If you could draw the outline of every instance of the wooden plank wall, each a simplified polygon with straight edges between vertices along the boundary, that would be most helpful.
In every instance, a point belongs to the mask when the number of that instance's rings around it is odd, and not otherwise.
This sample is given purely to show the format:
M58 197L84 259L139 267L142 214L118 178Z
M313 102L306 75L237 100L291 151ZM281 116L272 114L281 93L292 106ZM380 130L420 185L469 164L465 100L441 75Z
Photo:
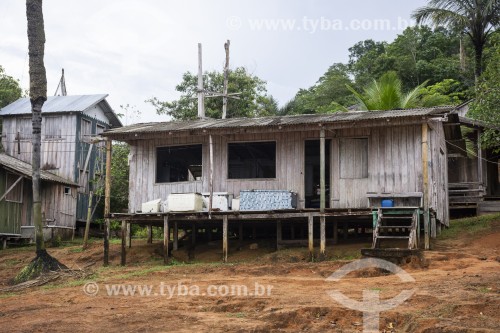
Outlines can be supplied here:
M331 163L331 190L331 208L368 208L367 192L423 192L421 140L421 124L365 128L355 128L326 131L326 138L331 140ZM271 189L290 190L299 193L299 208L304 208L304 140L309 139L319 139L319 130L306 132L268 133L230 135L214 135L214 192L227 192L237 196L242 189ZM193 136L177 138L171 138L166 134L156 139L131 141L130 162L130 174L129 211L134 212L141 209L141 203L160 198L165 200L170 193L201 192L208 192L209 158L208 137ZM242 141L270 141L275 140L277 144L277 179L253 180L227 180L227 143ZM201 181L155 184L156 147L169 145L192 144L203 144L203 176ZM368 178L340 179L339 143L342 138L368 138ZM439 138L443 133L437 132L431 139Z
M429 207L436 211L437 219L446 225L449 225L449 217L448 182L448 162L445 138L443 124L437 121L429 122L430 126L429 139L429 159L430 163L429 170Z
M57 119L58 125L58 129L57 134L59 138L50 137L45 139L45 125L42 119L42 144L41 151L42 157L41 162L42 168L72 181L74 180L74 170L76 131L76 115L60 115L56 118L51 116L52 123L49 125L54 125L53 121ZM31 164L31 118L27 117L4 117L3 124L2 143L7 154ZM20 153L19 155L18 143L16 139L17 132L21 133L20 148Z

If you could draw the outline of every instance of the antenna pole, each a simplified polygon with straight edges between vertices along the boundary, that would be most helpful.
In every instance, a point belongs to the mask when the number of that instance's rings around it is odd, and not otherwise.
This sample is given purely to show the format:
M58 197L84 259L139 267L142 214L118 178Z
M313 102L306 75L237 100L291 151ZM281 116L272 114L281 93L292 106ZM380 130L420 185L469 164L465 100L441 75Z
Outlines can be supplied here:
M198 42L198 93L197 91L198 99L198 118L205 118L204 99L203 79L202 62L202 44Z
M225 59L224 76L223 98L223 102L222 119L225 119L227 115L228 90L229 60L229 52L230 40L226 40L228 41L224 44L225 53L226 57Z

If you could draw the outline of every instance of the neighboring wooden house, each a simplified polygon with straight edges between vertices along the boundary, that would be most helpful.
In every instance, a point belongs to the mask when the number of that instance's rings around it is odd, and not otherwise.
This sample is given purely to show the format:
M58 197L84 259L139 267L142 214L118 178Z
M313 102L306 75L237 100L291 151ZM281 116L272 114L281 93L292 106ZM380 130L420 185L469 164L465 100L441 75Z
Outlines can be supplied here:
M93 181L104 179L105 151L105 145L101 142L93 142L92 138L108 129L122 126L119 120L106 100L107 94L93 95L56 96L49 96L42 109L42 134L41 161L42 169L79 185L77 192L73 194L77 200L77 205L72 213L73 217L72 227L75 227L75 221L86 221L89 195ZM5 153L27 163L31 163L31 140L32 134L31 105L28 98L22 98L0 110L3 123L1 142Z
M34 228L32 218L32 169L32 165L0 152L0 239L5 240L9 238L23 237L27 238L34 237ZM70 235L73 233L76 207L76 196L78 185L73 182L47 171L41 170L42 188L42 205L44 232L48 238L55 230L60 234Z

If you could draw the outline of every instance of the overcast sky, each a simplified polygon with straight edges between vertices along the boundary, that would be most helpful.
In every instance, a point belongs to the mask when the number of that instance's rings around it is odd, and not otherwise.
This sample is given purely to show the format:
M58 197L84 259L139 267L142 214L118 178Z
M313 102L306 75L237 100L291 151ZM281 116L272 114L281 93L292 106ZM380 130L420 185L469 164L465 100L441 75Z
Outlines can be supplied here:
M410 23L411 11L425 4L427 0L349 0L240 0L176 0L98 0L44 0L44 14L46 35L45 58L48 80L48 95L54 95L59 80L61 68L65 69L67 91L70 95L108 93L108 100L115 111L121 112L120 105L132 104L143 113L140 119L131 117L123 123L167 120L167 116L158 116L150 105L143 101L154 96L162 100L172 100L178 97L175 88L186 71L197 72L197 43L202 42L204 70L222 70L224 62L224 41L231 40L230 67L243 66L251 72L267 82L268 93L274 96L281 105L292 98L298 90L312 86L332 63L348 61L348 48L359 41L367 39L391 41ZM23 88L29 88L28 70L25 1L17 0L2 0L0 4L0 63L9 75L19 79Z

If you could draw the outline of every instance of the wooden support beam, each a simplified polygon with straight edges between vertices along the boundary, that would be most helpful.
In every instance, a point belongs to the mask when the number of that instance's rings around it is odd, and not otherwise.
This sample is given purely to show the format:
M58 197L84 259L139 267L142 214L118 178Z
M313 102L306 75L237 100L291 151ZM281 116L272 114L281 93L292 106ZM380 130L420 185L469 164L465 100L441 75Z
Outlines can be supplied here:
M223 217L223 257L222 259L225 264L227 262L228 254L228 218L225 214Z
M147 228L147 242L148 244L152 244L153 240L152 225L148 225Z
M124 266L126 265L126 241L127 235L126 230L127 222L124 220L123 219L121 226L121 265Z
M325 211L326 199L326 187L325 168L326 170L325 161L326 161L325 154L325 132L324 128L321 128L320 133L320 213L324 213Z
M211 214L213 206L213 177L214 159L213 144L213 140L212 135L209 135L209 193L210 191L209 198L209 206L208 208L209 216L210 218Z
M238 248L240 251L243 247L243 222L241 221L240 220L238 228L239 227L238 233L239 241ZM211 234L211 230L210 228L210 232Z
M320 258L323 259L325 258L326 237L325 232L325 217L326 216L322 215L320 217Z
M276 249L279 250L281 241L282 241L282 224L281 220L277 220L276 227Z
M112 140L107 138L106 145L106 168L105 191L104 214L105 219L104 242L104 249L103 262L104 266L109 266L109 245L110 223L110 205L111 183L111 169L112 147Z
M128 248L131 248L132 243L131 241L132 237L131 228L131 223L127 223L126 227L127 243L128 244L126 244Z
M333 244L338 244L338 223L339 222L335 221L333 223Z
M425 212L424 213L424 245L425 250L429 250L430 246L429 233L430 226L429 219L430 219L428 211L427 211Z
M481 131L479 128L477 131L477 169L478 181L480 184L484 184L483 181L483 166L482 168L483 162L482 156L481 137Z
M169 241L170 237L169 232L170 231L169 226L169 219L168 215L165 215L164 218L164 235L163 248L163 252L164 264L168 264L169 262L169 257L168 259L169 253Z
M173 251L178 250L178 222L176 221L174 221L173 236Z
M423 195L422 199L423 205L424 229L424 245L426 250L429 249L429 157L428 130L428 126L425 122L422 126L422 139L421 137L422 145L422 165L423 187ZM420 232L420 230L417 230L417 237Z
M2 249L5 250L7 249L7 238L3 238L2 243L3 243L2 245Z
M436 228L436 217L434 216L431 217L430 234L431 238L435 239L437 237Z
M309 257L310 261L313 261L314 259L314 248L313 229L313 215L311 214L309 214L308 219L308 241Z
M196 222L194 222L192 223L191 234L191 245L193 249L196 245L196 239L197 229Z

